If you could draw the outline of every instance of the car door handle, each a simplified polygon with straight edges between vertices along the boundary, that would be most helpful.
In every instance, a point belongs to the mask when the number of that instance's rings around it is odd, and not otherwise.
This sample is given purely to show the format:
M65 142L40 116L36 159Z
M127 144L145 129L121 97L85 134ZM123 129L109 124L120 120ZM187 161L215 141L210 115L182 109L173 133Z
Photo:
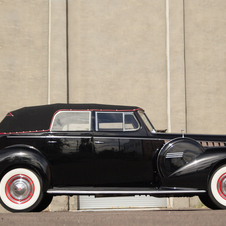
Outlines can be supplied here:
M95 144L103 144L105 142L101 141L95 141Z
M58 142L54 140L50 140L50 141L47 142L51 144L57 143Z

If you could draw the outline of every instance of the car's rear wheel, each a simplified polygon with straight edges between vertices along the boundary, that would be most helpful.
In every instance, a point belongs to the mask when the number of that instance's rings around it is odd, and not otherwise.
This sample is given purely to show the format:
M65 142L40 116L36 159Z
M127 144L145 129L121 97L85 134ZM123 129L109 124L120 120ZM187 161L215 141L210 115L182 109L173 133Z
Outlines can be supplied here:
M42 200L39 204L33 211L36 212L40 212L46 209L50 204L52 202L53 196L48 194L44 194Z
M1 204L8 210L12 212L26 212L34 210L38 206L41 201L43 196L42 189L42 181L40 177L34 172L28 169L22 168L17 168L7 172L3 177L1 181L0 188L0 196Z
M218 208L222 209L226 209L226 165L223 165L215 170L212 175L210 179L209 186L209 192L208 190L209 196L212 201Z

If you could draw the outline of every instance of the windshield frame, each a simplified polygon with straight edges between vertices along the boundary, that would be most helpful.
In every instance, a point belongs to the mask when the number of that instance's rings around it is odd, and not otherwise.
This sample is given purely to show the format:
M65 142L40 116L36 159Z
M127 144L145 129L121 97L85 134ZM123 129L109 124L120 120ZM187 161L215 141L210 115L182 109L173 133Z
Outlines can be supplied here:
M138 113L140 116L146 127L148 131L152 133L156 133L156 129L155 128L147 116L144 111L138 111Z

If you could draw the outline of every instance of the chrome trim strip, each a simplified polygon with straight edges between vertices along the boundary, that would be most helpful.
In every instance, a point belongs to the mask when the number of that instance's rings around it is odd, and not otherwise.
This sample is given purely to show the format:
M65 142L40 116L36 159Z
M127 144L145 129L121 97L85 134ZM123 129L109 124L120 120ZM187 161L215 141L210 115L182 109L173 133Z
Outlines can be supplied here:
M12 139L17 138L15 139L20 138L24 138L22 139L27 138L40 138L38 139L43 138L48 138L45 136L40 136L34 135L36 136L27 135L29 136L24 135L22 136L7 136L8 139L14 138Z
M149 195L168 194L189 194L206 193L206 191L204 190L172 190L174 191L168 190L163 191L161 190L154 190L156 191L150 190L136 191L126 190L128 191L122 190L110 190L106 191L102 190L95 191L94 189L93 191L87 190L62 190L54 189L50 189L46 191L49 194L65 194L84 195L90 195L101 194L105 195L110 194L124 194L143 195Z
M144 137L146 138L142 137L137 138L139 137L112 137L114 136L110 137L104 137L94 136L94 139L124 139L139 140L161 140L165 141L165 139L155 138L148 138Z
M54 139L73 139L77 138L75 139L82 138L91 138L93 137L91 136L74 136L76 135L70 136L55 136L51 135L45 136L40 136L34 135L36 136L27 135L29 136L24 135L22 136L7 136L7 138L37 138ZM111 136L112 137L101 137L95 136L92 138L96 139L124 139L128 140L126 139L135 140L160 140L167 141L164 139L155 138L151 138L139 137L141 138L133 137L117 137L119 136L115 137Z
M6 138L38 138L53 139L76 139L87 138L91 139L93 137L91 136L29 136L23 135L25 136L9 136Z
M91 139L93 137L91 136L48 136L45 138L50 139L85 139L83 138L87 139Z
M175 153L167 153L166 157L167 159L172 158L182 158L184 153L182 152L179 152Z

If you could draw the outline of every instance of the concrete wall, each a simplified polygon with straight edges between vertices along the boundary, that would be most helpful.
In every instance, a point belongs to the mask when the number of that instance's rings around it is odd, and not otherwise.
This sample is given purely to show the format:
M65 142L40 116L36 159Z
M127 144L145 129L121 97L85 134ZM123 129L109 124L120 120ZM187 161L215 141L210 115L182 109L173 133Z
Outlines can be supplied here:
M92 1L84 0L29 0L0 0L0 118L4 117L7 112L25 106L69 101L71 103L93 102L111 104L137 105L144 108L156 128L161 129L168 128L168 132L180 132L181 128L190 133L226 133L225 119L225 98L226 68L225 64L226 56L226 17L225 13L226 5L225 0L198 0L194 1L186 0L150 0L136 1L118 0L114 1L106 0L96 0ZM68 207L67 197L63 199Z
M188 132L203 133L226 133L225 113L226 103L226 91L225 87L226 81L226 63L226 17L225 13L226 5L226 1L216 1L212 0L204 1L200 0L196 1L185 0L185 45L186 67L186 86L187 90L186 94L187 100L187 112Z
M43 0L33 1L2 0L0 6L0 77L0 117L3 118L9 110L17 109L17 108L29 105L37 105L47 103L47 85L48 63L48 1Z
M160 127L165 128L167 124L166 109L166 100L167 96L166 81L166 31L165 8L165 1L125 1L96 0L92 1L84 0L69 1L69 60L70 102L74 103L85 102L93 102L109 104L136 105L145 108L156 124Z
M66 34L66 1L60 1L32 0L33 1L23 0L20 1L16 0L0 0L0 7L0 65L0 118L2 119L8 111L16 109L20 107L60 102L64 104L67 100L67 89Z

